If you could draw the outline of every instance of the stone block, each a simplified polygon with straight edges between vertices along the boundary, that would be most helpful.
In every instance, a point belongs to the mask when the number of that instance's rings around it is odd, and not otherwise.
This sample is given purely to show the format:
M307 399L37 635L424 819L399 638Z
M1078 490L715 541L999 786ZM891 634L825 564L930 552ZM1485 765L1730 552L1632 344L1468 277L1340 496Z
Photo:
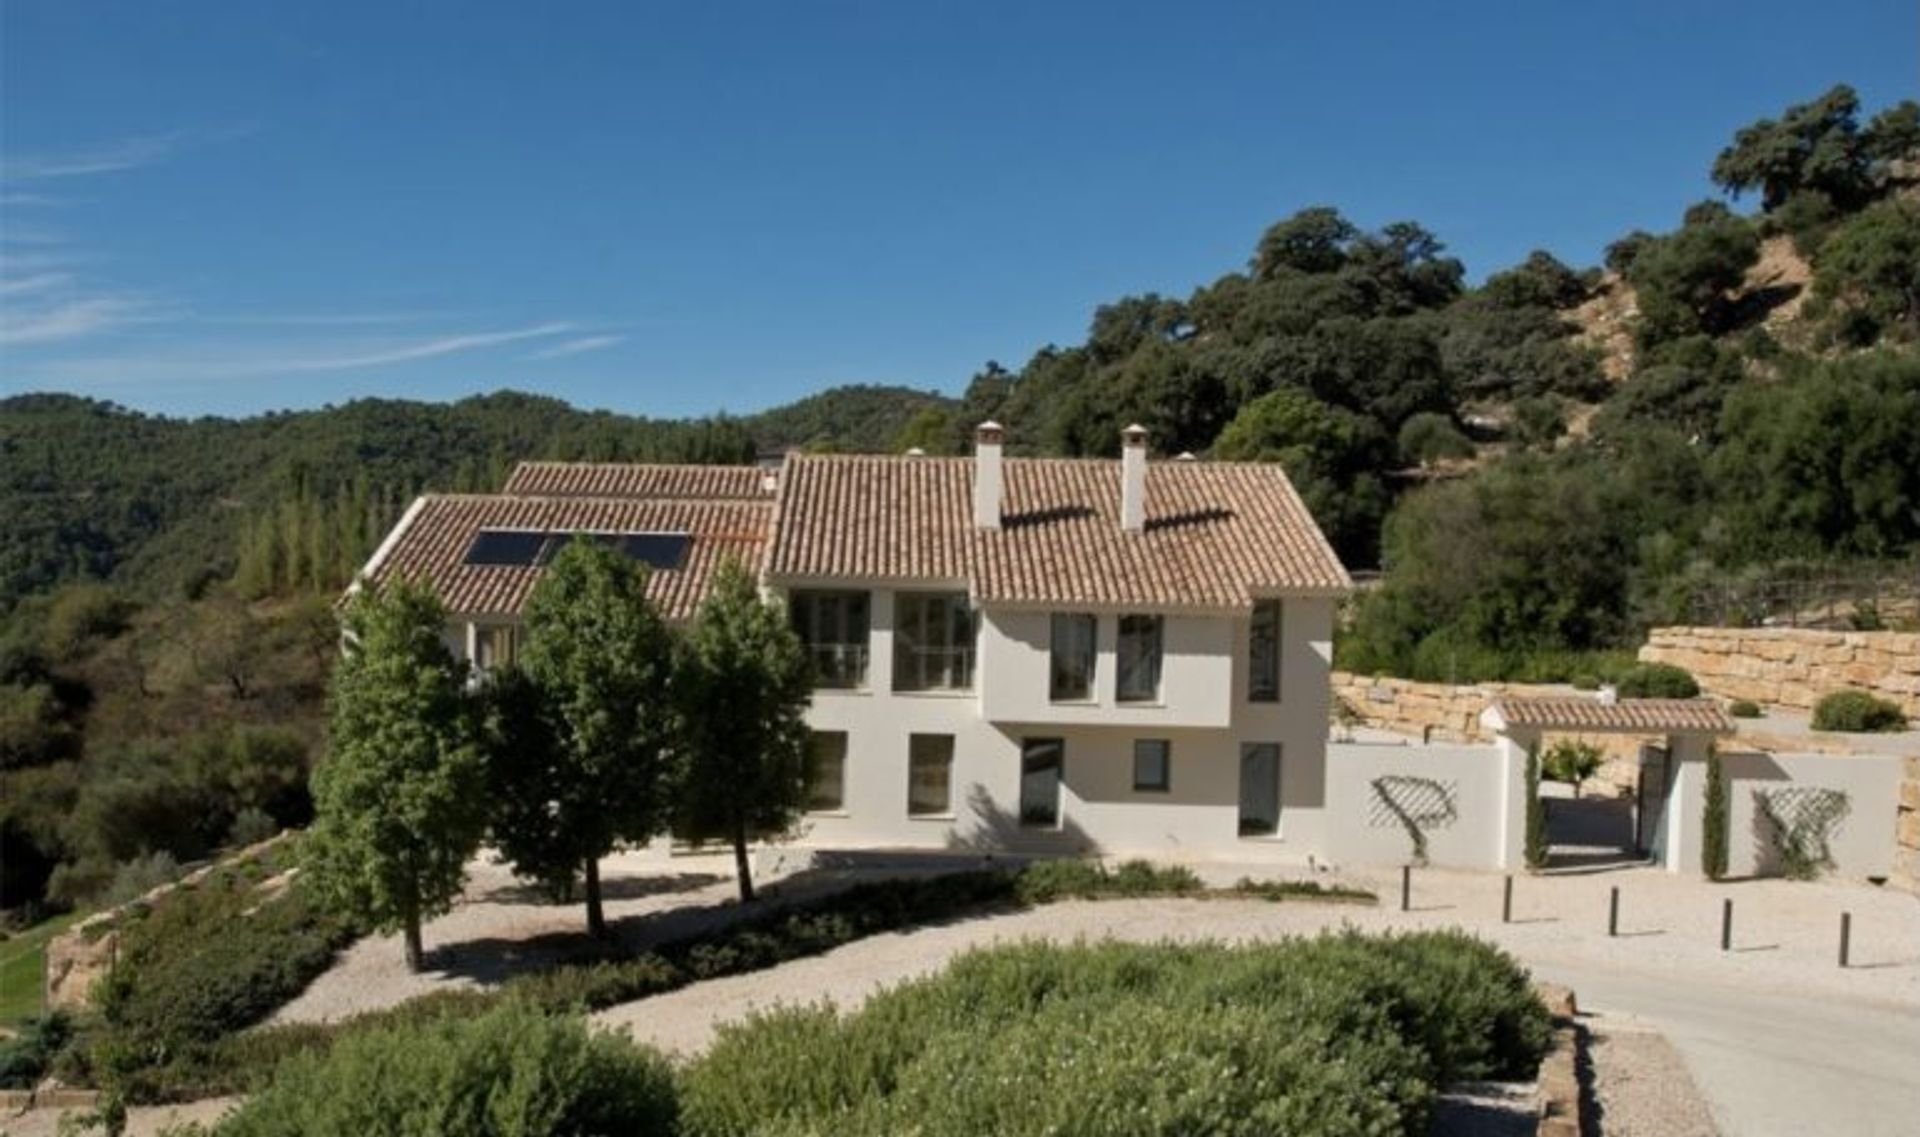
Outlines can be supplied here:
M1920 849L1920 813L1912 812L1904 812L1899 815L1897 826L1897 843L1911 849Z
M1899 794L1899 803L1901 808L1909 811L1920 812L1920 779L1910 778L1901 783Z
M1774 701L1783 706L1804 709L1810 708L1822 693L1804 684L1783 682L1778 687Z
M1870 663L1855 662L1840 669L1839 674L1842 681L1849 685L1865 688L1871 688L1887 677L1886 671Z
M1802 646L1791 641L1777 640L1758 640L1752 646L1752 654L1762 660L1774 662L1787 662L1793 660L1802 651Z

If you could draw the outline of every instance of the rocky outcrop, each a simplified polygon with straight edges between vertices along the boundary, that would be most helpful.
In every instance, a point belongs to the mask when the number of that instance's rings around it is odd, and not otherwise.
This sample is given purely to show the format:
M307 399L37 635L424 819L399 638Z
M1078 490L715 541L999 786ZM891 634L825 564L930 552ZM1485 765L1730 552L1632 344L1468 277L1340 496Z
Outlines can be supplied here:
M1669 627L1653 629L1638 656L1644 661L1674 664L1691 672L1706 692L1724 698L1807 711L1825 694L1850 688L1868 691L1899 704L1907 715L1920 718L1920 634L1892 632L1847 632L1776 628Z

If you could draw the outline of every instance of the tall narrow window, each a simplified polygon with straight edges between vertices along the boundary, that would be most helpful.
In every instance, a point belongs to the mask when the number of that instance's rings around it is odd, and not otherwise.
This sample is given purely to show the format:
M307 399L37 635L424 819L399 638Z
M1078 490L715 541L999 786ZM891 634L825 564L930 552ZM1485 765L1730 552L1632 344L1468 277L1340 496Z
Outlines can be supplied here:
M944 816L952 813L952 770L954 750L954 736L947 734L911 734L909 741L909 767L908 812L910 816Z
M1093 695L1094 672L1097 649L1096 617L1090 614L1056 613L1051 616L1051 644L1050 699L1054 701L1089 700Z
M950 690L961 691L972 689L975 654L975 614L965 593L902 592L896 595L894 634L894 689L902 691Z
M1133 789L1137 792L1168 792L1170 788L1170 741L1163 739L1137 739L1134 743L1133 770Z
M794 627L812 663L818 687L842 689L864 688L867 682L869 623L869 598L866 592L797 590L790 596L790 613Z
M1022 776L1019 801L1019 816L1021 825L1041 827L1057 827L1060 822L1060 789L1063 775L1064 755L1064 741L1058 738L1033 738L1022 741Z
M1278 833L1280 821L1281 749L1277 743L1245 743L1241 749L1239 832L1241 836L1270 836Z
M849 736L844 731L817 731L812 733L807 774L807 810L811 812L836 812L844 809L845 772Z
M517 657L517 629L510 625L479 625L475 631L475 648L476 656L473 662L478 671L485 672L512 664Z
M1125 615L1120 617L1117 650L1117 680L1116 699L1121 702L1157 702L1160 696L1162 661L1163 617L1152 615Z
M1255 601L1250 622L1248 699L1253 702L1276 702L1280 698L1282 603L1277 599Z

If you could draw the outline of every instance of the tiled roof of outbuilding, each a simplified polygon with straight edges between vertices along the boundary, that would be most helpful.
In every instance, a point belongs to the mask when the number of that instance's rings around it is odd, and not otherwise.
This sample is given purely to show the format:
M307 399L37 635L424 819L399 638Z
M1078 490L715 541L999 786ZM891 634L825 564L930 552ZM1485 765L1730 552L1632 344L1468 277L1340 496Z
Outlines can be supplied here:
M689 619L703 597L712 574L727 555L737 556L750 572L760 572L772 523L772 501L647 499L489 495L429 495L420 499L369 572L369 583L377 585L394 578L431 582L450 612L468 616L510 616L518 613L541 572L538 567L464 564L467 548L482 529L539 530L563 533L586 532L688 533L691 538L683 565L651 571L647 591L667 620Z
M1622 699L1606 704L1596 698L1577 696L1503 696L1494 700L1490 707L1510 725L1557 731L1609 731L1632 733L1700 732L1730 735L1735 726L1718 703L1707 699Z
M518 462L502 490L503 494L554 497L668 498L710 500L719 499L757 500L773 497L773 473L754 466L732 466L673 464L579 463L541 461Z
M1241 607L1261 593L1344 592L1351 581L1278 465L1176 461L1148 464L1145 529L1129 533L1120 528L1120 461L1005 458L1002 528L978 530L972 520L973 458L794 455L783 470L778 526L767 568L776 580L857 579L970 582L980 602L1216 608Z

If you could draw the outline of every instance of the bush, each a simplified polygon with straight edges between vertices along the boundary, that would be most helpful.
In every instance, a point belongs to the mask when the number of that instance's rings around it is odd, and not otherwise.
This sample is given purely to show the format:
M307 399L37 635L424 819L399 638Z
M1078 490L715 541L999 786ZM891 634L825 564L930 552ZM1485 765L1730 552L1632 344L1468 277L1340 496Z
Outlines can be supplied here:
M1202 886L1197 876L1185 866L1160 867L1141 860L1128 861L1111 872L1098 862L1069 859L1035 861L1020 871L1016 879L1015 894L1022 903L1041 904L1069 898L1092 899L1115 896L1182 895L1200 891Z
M1640 663L1629 669L1620 676L1617 687L1618 695L1623 698L1668 698L1685 699L1697 697L1700 692L1699 684L1688 671L1675 665L1660 663Z
M766 1132L959 1134L1281 1132L1307 1136L1425 1132L1435 1085L1459 1079L1530 1075L1546 1045L1549 1023L1522 970L1499 951L1454 932L1373 938L1350 934L1255 945L1023 945L964 954L943 975L885 991L846 1019L827 1008L784 1009L723 1028L714 1046L684 1072L682 1102L687 1132L705 1137Z
M1542 774L1547 779L1570 784L1578 798L1583 783L1597 773L1603 762L1604 754L1597 745L1568 739L1557 742L1547 750L1542 761Z
M1378 901L1377 895L1369 891L1340 885L1328 885L1312 880L1259 880L1243 877L1233 885L1233 892L1246 896L1273 901L1296 899L1347 901L1371 904Z
M1763 710L1755 701L1742 699L1731 702L1728 708L1728 712L1731 716L1736 718L1755 719L1763 717Z
M1826 695L1815 704L1811 727L1817 730L1861 733L1902 731L1907 727L1906 717L1896 704L1863 691L1847 690Z
M295 1058L280 1068L271 1085L247 1101L214 1130L223 1137L273 1137L323 1133L355 1134L364 1137L427 1133L455 1137L540 1137L618 1133L639 1136L677 1132L677 1107L671 1071L662 1057L614 1034L590 1032L578 1017L550 1015L520 1003L509 1003L474 1020L449 1019L369 1031L345 1040L325 1055Z
M1527 868L1536 871L1545 867L1549 851L1546 830L1545 805L1538 792L1541 775L1541 762L1538 744L1528 750L1524 771L1524 790L1526 797L1524 808L1523 856Z
M1716 750L1708 755L1702 822L1702 866L1704 874L1711 880L1720 881L1727 874L1729 858L1730 792L1721 757Z
M40 1079L72 1035L72 1022L63 1012L53 1011L27 1021L13 1038L0 1040L0 1088L19 1089L30 1088Z

